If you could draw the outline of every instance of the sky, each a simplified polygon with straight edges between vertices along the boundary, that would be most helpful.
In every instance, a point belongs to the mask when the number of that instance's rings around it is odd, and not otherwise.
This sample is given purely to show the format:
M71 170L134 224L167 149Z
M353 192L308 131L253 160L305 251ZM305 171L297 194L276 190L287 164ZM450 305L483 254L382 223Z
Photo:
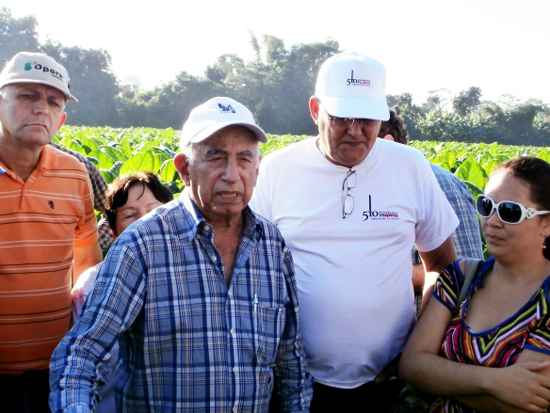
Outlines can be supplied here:
M113 73L123 82L138 79L142 87L149 89L172 80L182 71L199 76L223 54L234 53L247 60L253 59L249 33L254 33L260 41L263 35L273 35L282 39L288 49L294 44L337 40L342 51L360 53L381 61L387 69L387 94L411 93L416 104L423 103L431 90L448 89L451 96L474 85L482 89L482 99L501 101L503 95L514 95L518 100L539 99L550 104L550 0L444 0L341 1L280 0L276 1L242 0L179 1L175 0L99 0L80 2L73 0L0 0L0 5L8 8L14 17L33 15L39 24L37 29L42 42L48 38L64 45L107 50L111 56Z

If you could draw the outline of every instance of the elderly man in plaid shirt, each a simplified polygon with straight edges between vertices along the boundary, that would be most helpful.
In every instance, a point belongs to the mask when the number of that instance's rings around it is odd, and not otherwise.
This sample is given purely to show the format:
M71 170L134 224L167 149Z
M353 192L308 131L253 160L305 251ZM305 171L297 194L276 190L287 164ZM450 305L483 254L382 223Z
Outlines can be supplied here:
M266 133L255 124L251 112L235 100L217 97L192 110L182 132L181 151L173 160L187 188L178 199L158 208L126 229L111 247L82 316L53 353L50 369L51 385L50 406L53 412L92 412L108 367L107 354L118 337L120 347L116 391L117 412L268 412L273 383L277 377L282 410L286 412L308 412L312 390L312 379L307 369L299 328L297 293L292 258L278 229L263 218L253 213L247 205L256 182L260 158L258 141L267 142Z

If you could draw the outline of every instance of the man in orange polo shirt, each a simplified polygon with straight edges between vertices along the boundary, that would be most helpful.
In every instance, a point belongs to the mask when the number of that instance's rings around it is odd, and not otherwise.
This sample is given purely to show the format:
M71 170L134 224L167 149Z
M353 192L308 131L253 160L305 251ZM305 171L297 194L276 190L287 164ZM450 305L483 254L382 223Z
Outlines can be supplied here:
M69 329L71 318L71 287L81 272L101 261L101 257L90 182L84 165L75 158L48 145L66 118L65 105L67 100L77 100L69 91L69 76L64 67L43 54L23 52L15 55L0 74L0 398L3 411L24 412L48 412L49 383L48 378L49 359L53 350Z

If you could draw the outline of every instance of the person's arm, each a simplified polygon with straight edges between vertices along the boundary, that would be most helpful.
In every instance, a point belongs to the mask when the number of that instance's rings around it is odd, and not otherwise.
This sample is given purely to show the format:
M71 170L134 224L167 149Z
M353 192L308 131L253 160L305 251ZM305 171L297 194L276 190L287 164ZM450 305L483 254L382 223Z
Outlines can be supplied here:
M513 406L517 411L521 408L531 411L542 411L539 407L535 408L531 403L543 400L546 396L550 385L550 378L536 371L548 367L550 363L533 362L516 364L505 368L494 368L464 364L448 360L439 355L441 344L451 317L451 310L434 297L429 304L416 326L404 350L399 367L400 377L419 389L430 393L458 397L467 402L464 396L472 396L472 401L484 404L483 409L504 408L507 404Z
M413 264L412 277L413 286L415 291L415 295L418 292L423 292L424 285L426 276L423 264L421 263L419 264Z
M421 201L421 211L415 229L415 245L423 262L426 274L425 289L434 284L440 272L457 259L456 249L453 242L452 235L459 225L459 221L438 180L435 173L438 170L423 157L418 166L423 168L422 180L418 188Z
M139 314L143 305L145 293L144 271L142 265L144 261L143 256L130 247L127 242L122 242L112 248L101 268L92 293L81 316L53 352L50 365L50 386L51 390L49 402L52 413L74 413L91 411L98 397L99 385L101 381L106 381L110 370L107 355L116 341L119 334L126 330L134 321Z
M73 286L75 283L79 276L86 270L102 261L102 253L98 242L94 242L93 244L86 246L78 246L75 244L74 248L73 271Z
M550 390L546 386L546 391L543 390L540 394L525 394L525 405L528 408L522 408L506 403L499 399L491 395L459 395L454 397L459 401L481 412L497 412L510 413L536 411L546 411L550 403ZM550 378L550 355L541 352L529 350L523 350L516 363L531 371Z
M308 412L313 390L313 378L307 368L303 343L300 335L298 311L298 297L293 264L291 255L285 247L284 267L286 283L289 296L289 301L286 307L286 321L283 334L278 348L274 370L278 385L277 387L283 412Z
M450 236L437 248L431 251L423 252L418 252L423 261L425 274L424 289L425 294L431 290L441 271L458 258L456 252L453 241L452 236Z
M75 238L73 250L73 265L72 269L73 275L73 286L82 272L102 261L102 253L98 241L98 236L96 219L94 211L93 202L92 186L90 182L89 174L83 182L80 194L83 204L83 213L79 216L79 220L75 228Z
M456 252L453 241L452 236L450 236L438 247L431 251L423 252L419 251L419 254L423 261L426 273L439 273L458 258ZM436 276L432 283L433 286L437 277Z

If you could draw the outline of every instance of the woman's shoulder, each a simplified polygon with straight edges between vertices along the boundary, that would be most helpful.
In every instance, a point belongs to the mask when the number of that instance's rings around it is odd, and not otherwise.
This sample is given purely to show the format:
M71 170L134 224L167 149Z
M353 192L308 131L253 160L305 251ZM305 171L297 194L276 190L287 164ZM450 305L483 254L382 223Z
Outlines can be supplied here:
M441 273L434 288L434 294L450 308L454 308L458 300L464 285L465 280L466 264L464 258L460 258L447 266ZM476 283L482 283L483 277L487 270L493 266L494 260L489 259L482 262L478 273L474 275L467 288L470 290L472 285ZM477 266L477 262L473 264Z

